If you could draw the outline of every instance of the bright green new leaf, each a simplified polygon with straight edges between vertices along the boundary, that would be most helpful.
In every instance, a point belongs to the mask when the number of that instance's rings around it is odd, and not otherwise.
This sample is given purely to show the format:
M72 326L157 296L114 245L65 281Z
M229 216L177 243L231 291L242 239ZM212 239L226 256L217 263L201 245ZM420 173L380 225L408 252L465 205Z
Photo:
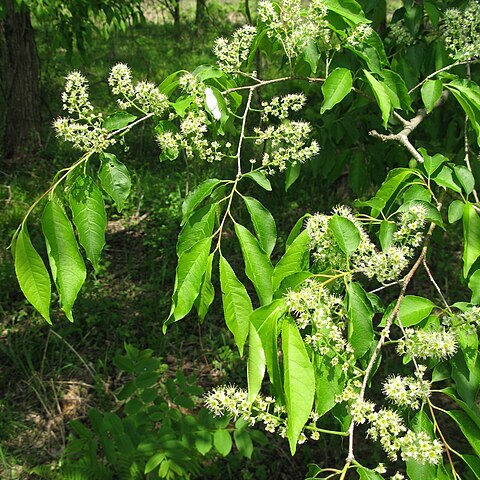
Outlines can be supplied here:
M329 110L342 101L350 92L352 88L352 76L350 70L343 68L336 68L327 78L321 88L324 99L322 103L320 114L322 114L326 111Z
M216 449L223 457L227 456L230 452L232 448L232 439L230 433L224 429L216 430L213 437L213 442Z
M473 175L467 167L463 166L456 165L454 168L455 175L462 187L467 196L473 191L475 184L475 180Z
M292 228L287 238L286 243L286 249L292 244L295 239L299 236L303 229L305 224L305 220L311 216L309 213L305 214L297 220L295 224Z
M224 315L227 326L234 336L236 344L241 355L243 355L243 348L249 332L250 320L250 315L253 310L250 298L244 286L238 279L229 263L221 254L219 263L220 271L220 282L222 293Z
M354 0L324 0L324 4L327 6L328 10L334 12L342 17L347 23L355 25L361 23L366 23L370 21L366 18L360 5Z
M361 239L360 233L357 227L348 219L335 214L330 218L328 227L334 237L336 242L342 251L347 256L351 256L357 249Z
M204 319L214 299L215 291L211 279L214 256L214 253L211 253L208 258L207 262L207 266L203 277L199 295L195 301L195 306L201 323Z
M193 307L194 303L200 292L204 275L208 265L208 259L210 251L211 242L211 238L203 238L179 257L176 272L175 287L173 299L172 311L167 323L178 321L187 315Z
M467 278L471 268L480 255L480 219L473 206L471 203L467 202L464 207L463 218L464 245L463 260L464 264L463 269L463 276Z
M457 424L475 452L477 456L480 456L480 429L465 412L457 410L451 410L446 412Z
M254 171L244 174L243 177L249 178L259 185L259 186L268 191L272 191L272 187L270 181L267 177L264 172L260 171Z
M80 243L84 249L87 258L97 270L105 242L105 232L107 224L107 219L103 197L102 193L90 176L86 175L79 175L76 179L74 184L70 190L69 201L73 219L76 228Z
M242 428L243 429L236 429L234 432L234 437L235 445L242 456L249 459L251 458L253 451L253 443L249 433L246 429Z
M449 223L454 223L461 219L463 216L464 209L464 205L465 205L463 201L456 199L458 200L453 200L450 204L448 208L448 219Z
M252 404L260 391L265 372L266 362L265 353L262 345L262 341L253 323L250 321L249 334L248 338L249 342L247 369L247 379L249 403Z
M250 231L240 224L235 223L235 231L239 241L245 263L245 271L248 278L252 281L262 306L270 303L272 299L273 293L272 281L273 269L268 256L261 248L256 238L252 235Z
M287 310L285 298L281 298L264 307L257 308L251 315L250 318L252 324L259 336L262 343L267 369L271 383L277 398L282 398L282 391L281 387L282 383L277 349L278 327L278 321L285 314Z
M49 313L51 297L51 284L49 275L42 259L35 249L30 239L26 224L24 224L16 237L13 250L14 252L15 272L21 289L27 299L42 316L47 322L51 324L50 314Z
M374 77L369 71L363 70L372 90L382 114L382 118L384 127L386 127L392 110L392 106L390 98L386 89L383 84Z
M201 202L211 194L214 188L222 182L221 180L217 179L208 179L202 183L194 190L187 195L183 203L182 208L182 212L183 216L181 225L183 225L191 214Z
M303 340L293 319L288 318L283 322L282 331L282 346L284 365L284 387L288 417L287 435L289 442L292 455L295 453L299 436L305 424L308 420L313 404L315 393L315 379L314 370L305 347Z
M359 475L360 480L383 480L383 478L381 475L374 471L363 467L357 467L357 472Z
M41 219L43 233L46 240L47 251L51 270L60 298L61 306L68 319L73 322L72 308L79 291L85 280L86 276L86 268L78 248L72 225L65 214L61 205L55 200L50 200L46 205Z
M125 128L131 123L137 119L138 117L131 114L123 111L124 112L117 112L113 114L106 117L103 123L103 128L110 132Z
M260 245L267 254L270 257L275 245L277 232L274 218L268 210L257 200L255 198L244 196L244 200L251 218L255 232L257 236Z
M287 165L285 179L285 191L287 192L289 189L296 181L299 177L301 168L301 164L299 162L293 163L288 162Z
M428 317L435 306L429 299L412 295L408 295L403 298L400 306L399 315L403 327L409 327L418 324L424 319Z
M432 111L436 103L440 98L442 94L443 85L441 80L427 80L423 85L421 89L421 93L422 99L426 109L427 114Z
M369 350L374 338L374 334L372 322L374 313L366 293L360 284L355 282L350 282L347 287L347 298L346 296L348 319L348 340L354 350L355 358L361 358Z
M305 269L309 257L308 246L309 238L308 234L305 230L300 233L290 245L275 267L272 280L273 288L274 293L279 288L282 281L289 276Z
M215 219L215 205L206 205L193 213L188 219L184 225L178 237L176 249L178 257L198 242L200 240L212 236Z
M103 189L113 200L119 212L122 210L126 200L129 195L131 187L131 180L130 175L125 165L117 160L116 155L105 152L102 155L102 163L98 175Z
M448 161L448 158L438 153L432 156L430 156L424 148L420 147L418 150L424 159L423 167L430 178L439 168L442 164Z
M393 241L393 235L397 228L395 223L385 220L381 222L379 233L379 238L382 249L384 251L392 245Z
M454 179L453 175L453 171L448 165L444 165L431 179L438 185L451 190L458 193L462 193L462 189L459 183Z

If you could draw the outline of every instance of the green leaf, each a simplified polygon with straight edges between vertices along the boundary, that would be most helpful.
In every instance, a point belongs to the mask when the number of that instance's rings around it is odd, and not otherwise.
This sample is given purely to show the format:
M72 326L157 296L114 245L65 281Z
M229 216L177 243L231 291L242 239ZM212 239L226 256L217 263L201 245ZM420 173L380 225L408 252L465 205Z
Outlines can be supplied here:
M152 455L148 460L145 466L144 473L147 474L154 470L157 467L165 460L167 460L167 457L165 452L160 452Z
M253 310L250 298L244 286L238 279L228 261L220 254L220 282L222 293L224 315L227 326L234 336L236 344L241 355L243 355L243 349L249 331L250 321L249 317Z
M460 457L468 466L477 479L480 480L480 458L477 457L479 456L470 455L462 454L464 455L460 455Z
M248 278L252 281L260 301L261 305L265 305L271 302L273 295L272 278L273 272L273 268L267 255L261 248L256 238L242 225L235 223L235 231L239 241L245 263L245 271Z
M321 108L320 112L322 115L325 111L329 110L342 101L350 92L352 88L352 76L350 70L343 68L336 68L327 78L321 88L324 99Z
M383 69L380 73L383 79L383 86L389 97L393 108L400 109L406 111L411 111L411 100L404 80L399 74L391 70Z
M273 287L273 291L277 291L283 279L297 272L304 270L305 265L308 261L309 255L308 246L309 238L308 233L304 230L299 234L287 249L285 253L275 267L272 280Z
M215 291L211 279L212 270L214 257L214 253L211 253L208 258L207 262L207 266L203 277L199 295L195 301L195 307L197 311L200 322L204 322L203 321L213 301L215 296Z
M275 245L277 232L274 218L268 210L257 200L255 198L244 196L244 200L251 218L255 232L257 236L260 245L267 254L270 257Z
M347 289L347 298L346 296L348 319L348 340L354 350L355 358L359 358L363 357L370 347L374 339L374 334L372 322L374 312L366 293L359 283L353 282L348 284Z
M457 164L454 168L455 175L467 195L467 196L473 191L475 184L475 180L472 174L468 168L464 166L458 166Z
M253 444L250 436L247 430L243 429L236 429L234 432L234 438L235 444L240 454L244 457L250 459L252 455L253 451Z
M173 298L172 311L166 323L176 322L186 316L192 308L194 303L200 292L204 275L208 265L208 259L210 251L211 242L211 238L205 238L197 242L194 246L182 253L178 260L176 271L175 288Z
M464 202L460 200L455 200L451 202L448 208L448 219L449 223L454 223L461 219L463 217L464 207Z
M316 387L315 412L321 417L332 409L336 404L335 397L341 394L345 386L346 379L340 363L336 364L332 364L333 357L327 354L321 356L317 354L314 358L314 362Z
M247 379L249 403L252 404L260 391L265 372L266 362L265 353L262 345L262 341L253 323L250 321L249 336L248 335L249 345L247 367Z
M230 433L224 429L215 431L213 439L214 445L217 451L223 456L227 456L230 452L232 448L232 439Z
M477 456L480 456L480 429L465 412L457 410L451 410L446 412L457 424L460 428L462 432L475 452Z
M453 190L454 192L461 193L462 189L453 177L453 171L448 165L444 165L438 173L432 178L435 183L440 186L444 187L444 188Z
M138 118L138 117L131 114L127 112L117 112L113 114L106 117L103 123L103 128L110 132L122 129L127 126Z
M130 175L125 165L117 160L116 156L110 153L104 152L101 156L102 163L98 175L103 189L113 200L119 212L122 210L126 200L129 195L131 187L131 180Z
M477 360L474 368L472 370L467 366L463 352L459 352L450 360L451 366L452 364L451 376L454 381L459 396L465 401L469 408L474 409L476 406L477 397L480 386L480 359L477 355Z
M348 219L335 214L330 218L328 227L334 237L337 244L345 255L350 256L356 251L361 240L360 233L357 227Z
M303 340L293 319L288 318L283 322L282 331L282 345L284 364L284 386L288 418L287 435L289 442L292 455L295 453L298 439L303 428L308 419L313 406L313 402L315 393L315 381L314 370L305 347Z
M205 455L211 450L212 446L212 436L210 432L206 430L198 430L195 435L195 447L201 455Z
M473 206L470 202L466 202L464 207L463 218L464 245L463 260L464 264L463 269L463 276L467 278L471 268L480 255L480 219Z
M214 188L222 182L222 180L216 179L208 179L202 183L194 190L188 194L183 203L182 208L182 212L183 216L181 225L183 225L191 214L201 202L211 194Z
M475 371L478 354L479 340L477 335L467 332L463 327L457 330L458 343L463 353L465 362L469 371L471 372Z
M285 299L281 298L272 302L271 304L257 309L251 314L250 321L258 334L262 343L268 374L276 397L281 399L283 395L281 387L282 383L277 349L278 323L279 319L286 313L287 309Z
M289 189L296 181L299 177L301 168L301 164L298 162L293 163L289 162L287 164L285 180L285 191L286 193Z
M442 164L448 161L448 158L438 153L431 157L424 148L420 147L418 150L421 154L424 159L423 166L426 172L429 177L433 175L439 168Z
M357 467L357 471L361 480L383 480L383 478L381 475L374 471L363 467Z
M392 110L392 106L390 98L386 89L383 84L376 79L369 71L363 70L372 90L382 114L382 118L384 127L386 128Z
M442 94L443 85L441 80L427 80L422 86L421 90L421 94L423 102L425 106L427 114L433 110L436 103L440 98Z
M304 227L305 221L305 220L311 216L309 213L305 214L297 220L295 224L292 228L287 238L286 243L286 250L300 234Z
M392 245L393 241L393 235L397 228L395 223L385 220L381 222L379 233L379 238L382 249L384 251Z
M305 60L310 66L312 74L316 74L318 63L321 57L319 50L318 52L317 42L314 40L309 40L306 44L303 50L303 53Z
M190 216L184 225L178 237L176 249L178 258L186 251L193 247L199 240L212 236L215 219L215 205L206 205L198 210Z
M70 191L69 199L70 207L72 211L73 222L76 228L80 243L85 250L86 256L97 271L101 255L105 243L105 232L107 224L107 219L103 197L102 193L90 176L84 175L79 175L76 179Z
M60 298L61 306L68 319L73 323L72 309L78 293L86 278L86 268L79 250L72 226L69 220L65 214L61 205L56 200L50 200L46 205L41 219L43 233L46 240L47 251L51 270Z
M360 5L354 0L324 0L324 4L327 6L328 10L334 12L342 17L347 23L355 25L361 23L367 23L369 22L366 18Z
M270 181L267 177L263 171L253 171L245 174L242 176L249 178L259 185L259 186L268 191L272 191L272 187Z
M418 324L424 319L428 317L435 306L435 304L428 299L421 297L412 295L408 295L403 298L400 306L399 315L403 327L409 327Z
M27 299L49 324L52 324L49 313L51 297L51 284L49 275L42 259L35 249L30 239L26 224L24 224L17 236L14 243L14 259L16 275L21 289Z

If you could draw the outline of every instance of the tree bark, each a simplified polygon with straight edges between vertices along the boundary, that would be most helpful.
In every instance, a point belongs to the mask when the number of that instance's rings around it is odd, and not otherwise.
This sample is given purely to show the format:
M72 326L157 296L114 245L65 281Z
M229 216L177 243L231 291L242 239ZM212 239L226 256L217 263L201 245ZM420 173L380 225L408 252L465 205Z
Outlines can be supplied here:
M207 17L207 11L206 4L207 0L197 0L196 3L196 7L195 24L198 26L204 25L206 23Z
M30 13L24 6L16 9L14 0L6 0L7 17L3 22L4 47L2 51L4 71L3 89L5 100L4 157L8 160L16 160L29 154L40 144L39 137L40 116L39 81L39 70L34 33L31 22Z

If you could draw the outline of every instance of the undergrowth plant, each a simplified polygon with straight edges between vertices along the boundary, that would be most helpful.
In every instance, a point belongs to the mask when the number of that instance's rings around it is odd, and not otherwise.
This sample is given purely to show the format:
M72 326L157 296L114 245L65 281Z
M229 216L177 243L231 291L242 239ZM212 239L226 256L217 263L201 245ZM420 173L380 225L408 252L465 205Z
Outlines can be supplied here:
M403 2L386 27L383 1L330 0L259 2L256 25L241 26L230 39L220 38L213 45L218 65L202 65L192 72L174 72L159 85L135 80L128 65L116 64L107 79L120 111L104 117L89 101L87 80L79 71L68 75L62 101L68 115L53 122L57 133L83 154L75 163L59 172L47 192L31 206L12 242L17 278L26 297L49 323L52 276L65 315L73 322L73 305L87 274L83 256L97 270L105 242L105 193L121 212L132 185L127 168L113 152L139 123L149 121L155 130L162 161L219 162L237 167L233 178L208 178L185 197L176 251L178 258L172 307L163 329L196 311L201 321L207 321L218 277L225 321L247 366L247 389L232 385L216 387L204 397L207 407L216 415L225 415L287 438L292 455L303 442L315 442L327 434L344 438L345 452L343 465L310 465L309 478L428 479L480 478L480 437L478 329L480 322L480 206L476 183L480 137L480 87L475 81L480 40L480 2L473 0L466 2ZM293 188L311 160L321 172L319 189L346 171L353 190L363 196L353 208L340 205L325 213L307 213L297 221L280 252L277 243L277 227L271 212L250 193L253 185L271 191L271 175L285 175L285 189ZM462 221L461 276L472 295L449 302L430 266L440 238L455 235ZM44 201L41 221L51 273L31 242L27 227L29 213ZM225 242L238 242L245 266L245 275L227 258ZM377 447L384 460L373 465L368 450ZM425 280L433 287L433 298L421 295ZM454 443L456 426L465 439L461 446ZM240 224L239 209L245 207L249 220ZM169 412L162 412L158 422L169 425ZM456 257L452 254L448 268L456 275ZM364 199L371 185L376 185L374 196ZM156 460L167 452L159 443ZM141 467L148 473L155 461ZM107 414L91 423L106 422ZM120 423L132 422L128 415Z

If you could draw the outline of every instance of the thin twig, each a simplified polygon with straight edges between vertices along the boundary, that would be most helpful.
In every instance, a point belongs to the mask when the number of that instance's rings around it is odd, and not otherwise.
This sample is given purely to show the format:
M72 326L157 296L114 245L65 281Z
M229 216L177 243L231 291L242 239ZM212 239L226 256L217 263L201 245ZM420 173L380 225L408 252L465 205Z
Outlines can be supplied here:
M248 97L244 113L242 120L242 124L236 156L237 156L237 178L241 177L242 172L241 171L241 151L246 129L246 122L254 90L253 88L250 88Z
M430 74L414 87L407 92L410 94L418 88L422 86L425 82L437 75L439 73L449 70L454 67L464 64L469 63L469 61L460 61L453 64L444 67Z
M441 290L439 286L436 282L429 268L427 263L426 258L424 258L423 263L423 265L431 282L437 291L437 292L442 300L448 311L451 311L450 307L448 303L443 295Z

